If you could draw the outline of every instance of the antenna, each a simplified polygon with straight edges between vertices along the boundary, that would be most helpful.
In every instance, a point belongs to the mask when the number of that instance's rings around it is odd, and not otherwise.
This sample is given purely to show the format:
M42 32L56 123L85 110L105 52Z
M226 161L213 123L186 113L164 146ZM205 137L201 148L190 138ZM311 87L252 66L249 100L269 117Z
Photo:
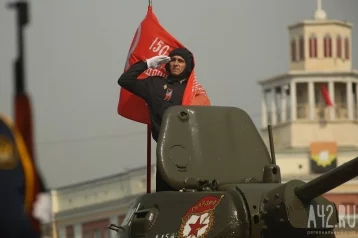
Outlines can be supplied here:
M273 139L272 126L270 125L268 125L269 142L270 146L270 150L271 154L272 164L276 165L276 160L275 155L274 144Z
M322 10L322 0L317 0L317 10Z

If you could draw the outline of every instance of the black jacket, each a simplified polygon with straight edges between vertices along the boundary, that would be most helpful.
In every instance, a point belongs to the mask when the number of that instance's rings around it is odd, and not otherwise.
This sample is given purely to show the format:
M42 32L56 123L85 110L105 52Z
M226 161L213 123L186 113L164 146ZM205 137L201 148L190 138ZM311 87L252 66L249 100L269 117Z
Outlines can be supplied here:
M135 95L139 96L145 100L149 108L152 128L152 136L155 141L157 141L164 112L171 106L178 105L182 105L182 99L186 85L186 80L180 80L182 81L168 79L158 76L151 76L144 79L138 80L137 77L147 69L147 63L144 61L139 61L131 66L126 72L124 72L118 80L118 84L122 87Z

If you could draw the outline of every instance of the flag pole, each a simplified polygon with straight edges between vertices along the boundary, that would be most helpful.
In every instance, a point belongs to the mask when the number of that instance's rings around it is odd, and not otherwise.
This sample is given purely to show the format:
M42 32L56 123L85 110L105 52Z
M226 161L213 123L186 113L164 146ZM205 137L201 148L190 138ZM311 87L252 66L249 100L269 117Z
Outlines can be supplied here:
M151 193L151 124L147 124L147 194ZM152 5L152 0L148 0L148 4L150 8Z
M147 124L147 192L148 194L151 193L151 125L149 124Z

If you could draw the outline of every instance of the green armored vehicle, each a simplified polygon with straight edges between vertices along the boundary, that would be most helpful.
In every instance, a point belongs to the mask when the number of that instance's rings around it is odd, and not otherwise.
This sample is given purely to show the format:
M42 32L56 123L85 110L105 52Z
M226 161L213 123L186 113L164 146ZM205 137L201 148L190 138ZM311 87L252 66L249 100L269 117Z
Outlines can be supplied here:
M270 142L271 156L252 120L246 112L238 108L213 106L209 107L189 106L176 106L168 109L165 113L157 146L157 165L165 181L178 191L157 192L140 196L132 204L121 226L112 225L108 228L116 230L119 238L138 238L142 237L159 238L262 238L293 238L316 237L324 238L335 237L333 229L339 222L336 206L320 195L358 176L358 158L347 163L307 183L297 180L281 183L280 169L275 162L272 134L270 132Z

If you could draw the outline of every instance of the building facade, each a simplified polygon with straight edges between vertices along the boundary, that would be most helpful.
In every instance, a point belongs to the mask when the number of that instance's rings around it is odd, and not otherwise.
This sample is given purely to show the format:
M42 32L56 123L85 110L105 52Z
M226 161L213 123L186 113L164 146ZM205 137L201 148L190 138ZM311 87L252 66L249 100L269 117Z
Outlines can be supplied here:
M95 180L56 189L52 191L53 222L52 225L53 231L52 238L72 238L76 237L91 238L107 238L116 237L116 232L110 230L106 227L111 224L120 225L125 216L128 209L133 199L140 195L145 194L147 183L146 168L138 168L122 173ZM151 190L155 192L155 167L153 166L151 172Z
M313 18L289 26L290 67L289 72L260 81L262 92L262 126L261 131L265 144L269 145L268 125L272 125L273 139L275 145L277 161L282 170L282 177L307 181L349 161L358 156L358 71L352 69L351 47L352 43L352 23L332 19L328 19L326 12L319 6ZM329 200L335 203L340 210L340 216L350 216L350 221L355 232L354 236L358 235L356 215L358 206L358 180L354 179L324 195ZM347 237L348 234L353 235L351 227L347 227L336 234L340 237Z
M284 183L292 179L298 179L306 182L356 157L358 152L358 72L352 69L351 48L351 35L352 25L346 22L328 19L326 13L319 7L313 19L300 22L289 27L289 42L291 58L290 68L287 73L260 81L262 92L262 124L261 133L269 149L267 125L272 125L273 135L276 152L276 160L281 169L282 181ZM90 238L115 237L115 233L106 227L110 224L120 225L132 200L146 192L146 168L139 168L123 173L96 180L52 190L53 206L53 238L92 237ZM335 203L340 210L340 215L348 217L349 224L337 231L337 237L357 237L358 217L353 216L358 212L358 179L354 179L324 194L327 199ZM155 166L151 171L151 189L155 192Z

